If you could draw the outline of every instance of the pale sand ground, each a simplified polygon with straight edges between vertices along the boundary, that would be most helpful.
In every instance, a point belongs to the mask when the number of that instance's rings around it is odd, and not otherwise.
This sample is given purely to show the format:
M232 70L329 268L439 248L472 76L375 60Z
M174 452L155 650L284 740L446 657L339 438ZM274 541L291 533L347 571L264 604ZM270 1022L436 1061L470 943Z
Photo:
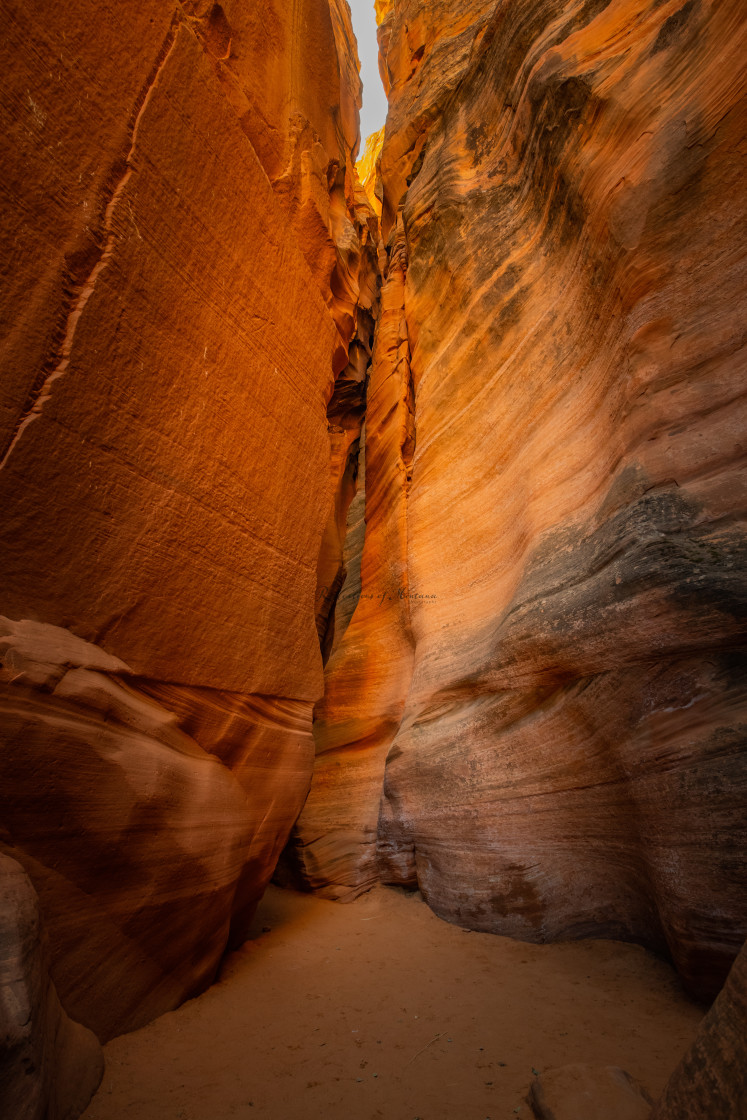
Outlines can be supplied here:
M347 906L270 888L255 921L256 937L227 960L219 983L202 996L135 1033L115 1039L106 1048L107 1075L84 1120L450 1120L512 1120L531 1116L524 1099L534 1070L542 1070L574 1062L621 1065L657 1095L697 1029L703 1011L686 999L671 968L637 947L606 940L533 946L499 937L463 931L436 918L418 896L382 888Z

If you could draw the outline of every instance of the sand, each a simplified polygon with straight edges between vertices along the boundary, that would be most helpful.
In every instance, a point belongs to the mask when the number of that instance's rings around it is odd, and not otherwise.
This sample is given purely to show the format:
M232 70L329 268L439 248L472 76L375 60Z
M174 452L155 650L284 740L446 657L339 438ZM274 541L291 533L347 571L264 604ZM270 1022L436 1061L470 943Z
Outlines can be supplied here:
M218 982L208 992L137 1032L114 1040L105 1048L107 1070L101 1087L84 1120L356 1120L509 1120L532 1115L524 1100L534 1072L576 1062L621 1065L656 1096L694 1035L704 1010L685 998L672 968L639 947L606 940L537 946L463 930L437 919L418 896L383 887L347 906L272 888L268 891L255 920L253 939L227 958Z

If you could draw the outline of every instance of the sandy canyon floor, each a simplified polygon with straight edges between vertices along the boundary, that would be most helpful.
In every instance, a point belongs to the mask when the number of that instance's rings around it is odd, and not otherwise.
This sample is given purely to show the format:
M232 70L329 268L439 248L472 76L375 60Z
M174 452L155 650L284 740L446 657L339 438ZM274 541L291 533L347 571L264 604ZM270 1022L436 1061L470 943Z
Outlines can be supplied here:
M531 1116L525 1097L534 1072L576 1062L621 1065L657 1096L696 1031L703 1010L684 997L672 968L637 947L604 940L536 947L496 936L468 932L437 919L418 896L382 888L347 906L270 888L256 916L254 938L227 959L218 983L205 994L137 1032L114 1040L105 1049L107 1070L101 1087L84 1120L343 1120L505 1120Z

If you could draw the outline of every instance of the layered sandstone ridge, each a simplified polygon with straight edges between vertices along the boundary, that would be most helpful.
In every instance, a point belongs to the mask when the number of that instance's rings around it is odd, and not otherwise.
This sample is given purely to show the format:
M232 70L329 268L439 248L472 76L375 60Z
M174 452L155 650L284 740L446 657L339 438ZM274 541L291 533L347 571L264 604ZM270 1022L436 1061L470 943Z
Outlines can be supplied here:
M691 990L707 998L717 991L747 932L744 724L745 576L744 372L745 267L745 21L741 5L624 0L559 6L518 0L392 0L378 4L382 66L391 99L380 165L387 260L366 417L366 530L359 604L326 669L325 699L317 706L315 777L291 847L297 881L344 899L380 880L418 886L438 914L461 925L537 940L599 935L636 940L671 955Z
M311 759L310 706L297 703L297 712L249 697L240 705L216 693L196 699L195 690L167 692L168 709L149 697L126 664L63 629L43 624L0 619L1 672L0 779L3 833L0 848L20 862L38 890L52 952L52 974L65 1009L105 1040L124 1029L134 1029L210 984L231 934L238 937L252 913L284 840L289 808L303 801Z
M323 689L322 659L315 615L318 567L343 565L342 545L331 530L346 520L350 472L360 439L366 373L378 300L378 223L355 171L361 89L349 11L343 0L142 2L123 13L81 0L52 8L21 2L7 7L3 25L2 346L0 389L0 508L2 512L0 624L0 842L37 889L50 952L49 969L66 1012L104 1038L138 1026L211 983L227 943L240 941L308 789L313 759L312 710Z

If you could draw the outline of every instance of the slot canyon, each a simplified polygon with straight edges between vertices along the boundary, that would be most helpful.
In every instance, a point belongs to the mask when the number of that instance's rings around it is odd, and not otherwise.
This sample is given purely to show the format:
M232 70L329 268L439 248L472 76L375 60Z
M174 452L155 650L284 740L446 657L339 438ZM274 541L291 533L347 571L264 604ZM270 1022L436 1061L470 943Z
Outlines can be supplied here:
M747 1120L747 467L747 11L738 0L366 0L388 111L382 128L362 136L359 43L347 0L68 0L2 0L0 527L0 1120L606 1120Z

